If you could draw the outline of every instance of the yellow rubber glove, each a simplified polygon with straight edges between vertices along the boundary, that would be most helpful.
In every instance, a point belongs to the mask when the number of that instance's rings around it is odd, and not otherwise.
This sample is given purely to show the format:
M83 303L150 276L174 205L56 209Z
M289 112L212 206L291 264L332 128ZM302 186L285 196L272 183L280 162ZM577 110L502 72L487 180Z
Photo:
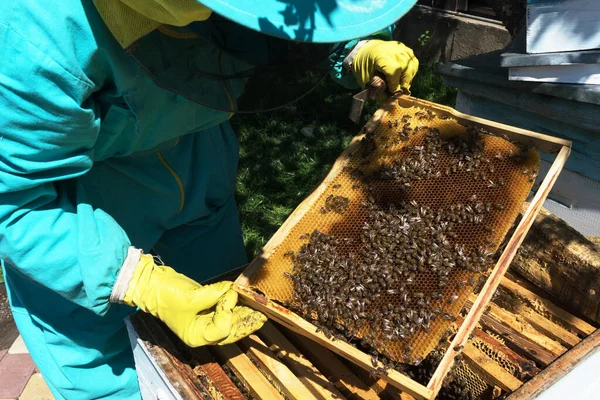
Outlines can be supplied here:
M393 94L400 92L406 94L410 94L410 89L411 83L418 70L419 62L410 48L399 42L395 41L370 40L359 49L352 63L352 71L358 82L363 89L368 85L375 76L379 73L384 76L387 89Z
M267 319L263 314L244 306L237 306L238 295L232 288L233 283L226 281L204 286L168 267L155 265L152 255L142 255L137 265L124 297L124 303L134 306L160 319L188 346L195 347L212 344L222 345L232 343L260 329Z

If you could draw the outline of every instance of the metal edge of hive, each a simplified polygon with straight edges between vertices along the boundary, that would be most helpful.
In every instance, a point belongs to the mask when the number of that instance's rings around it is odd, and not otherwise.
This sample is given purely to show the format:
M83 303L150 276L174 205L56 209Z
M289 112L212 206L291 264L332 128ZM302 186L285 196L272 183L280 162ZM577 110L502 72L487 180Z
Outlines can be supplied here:
M191 378L193 374L192 369L187 365L183 363L171 354L164 346L169 347L169 343L164 341L164 339L156 337L157 332L161 329L151 316L138 312L130 317L129 322L135 330L139 340L149 355L157 365L168 384L183 400L202 399L212 399L210 393L210 389L206 387L200 382Z

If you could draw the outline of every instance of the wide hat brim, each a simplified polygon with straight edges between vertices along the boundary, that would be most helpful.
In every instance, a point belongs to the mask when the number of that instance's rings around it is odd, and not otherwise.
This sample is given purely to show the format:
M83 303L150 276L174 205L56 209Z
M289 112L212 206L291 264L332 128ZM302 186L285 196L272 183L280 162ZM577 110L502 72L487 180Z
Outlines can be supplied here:
M329 43L345 41L367 36L391 25L403 16L413 7L417 0L201 0L202 4L224 17L249 28L263 33L286 39L306 42Z

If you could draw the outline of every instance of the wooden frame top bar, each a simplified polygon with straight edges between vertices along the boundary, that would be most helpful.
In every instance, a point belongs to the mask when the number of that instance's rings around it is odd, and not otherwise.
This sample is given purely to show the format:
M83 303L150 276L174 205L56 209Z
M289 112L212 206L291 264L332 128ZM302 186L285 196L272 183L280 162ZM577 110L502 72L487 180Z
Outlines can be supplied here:
M557 154L563 146L572 147L572 142L568 140L546 135L481 118L462 113L450 107L436 104L425 100L413 98L408 96L400 96L398 99L398 104L403 107L419 106L427 108L431 108L432 104L435 105L436 112L454 117L460 123L466 125L471 125L475 124L480 126L492 133L502 135L507 135L510 139L518 142L535 146L538 151L546 153Z

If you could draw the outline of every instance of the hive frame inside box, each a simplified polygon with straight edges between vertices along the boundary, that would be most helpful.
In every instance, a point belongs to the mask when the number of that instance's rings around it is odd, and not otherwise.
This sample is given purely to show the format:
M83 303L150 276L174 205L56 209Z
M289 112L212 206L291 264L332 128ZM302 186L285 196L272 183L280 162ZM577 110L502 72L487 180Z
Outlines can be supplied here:
M531 144L540 152L557 154L556 158L541 184L490 275L447 350L426 387L395 370L389 370L387 375L380 377L394 386L418 399L432 399L436 397L457 355L466 343L470 334L476 326L479 320L537 215L564 165L570 153L572 143L569 141L467 115L445 106L407 96L400 96L376 111L372 119L367 123L366 128L371 129L382 121L387 112L388 107L393 107L395 101L402 107L419 107L432 110L439 115L446 115L454 118L463 125L477 125L494 134L507 135L511 140L525 144ZM264 247L261 254L252 261L236 281L236 289L245 303L258 310L264 312L267 316L290 329L311 339L365 369L373 369L370 355L343 341L329 339L321 332L317 332L317 327L291 311L267 298L249 286L250 278L254 275L307 211L314 207L317 200L345 163L349 155L356 147L362 136L357 136L340 156L323 182L301 203Z

